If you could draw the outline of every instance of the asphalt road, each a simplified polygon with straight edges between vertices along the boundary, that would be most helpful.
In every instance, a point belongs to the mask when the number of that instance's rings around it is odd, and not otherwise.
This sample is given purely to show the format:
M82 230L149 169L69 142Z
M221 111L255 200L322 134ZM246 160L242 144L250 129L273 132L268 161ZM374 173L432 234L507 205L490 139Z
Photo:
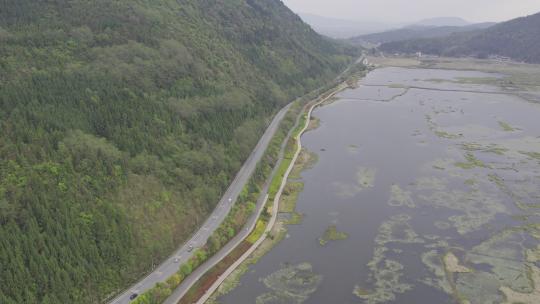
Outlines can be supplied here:
M286 146L288 140L286 139L282 144L278 158L278 162L275 166L270 176L264 186L261 190L261 194L257 202L256 212L249 218L243 230L241 231L218 252L208 260L208 261L201 265L180 284L163 304L177 304L195 283L209 270L218 263L237 247L249 234L254 227L265 204L268 197L268 193L269 183L278 170L283 157ZM279 122L288 110L291 104L290 104L279 112L272 123L279 125ZM364 58L362 55L357 61L346 68L340 75L336 77L336 82L344 75L355 65L361 62ZM288 133L287 138L289 138L299 122L300 116L298 116L295 123L295 127L291 128ZM313 107L312 107L309 112L310 117ZM254 152L255 154L259 147L257 146ZM262 153L263 153L267 146L265 146ZM297 157L299 150L298 150L295 157ZM272 136L275 132L275 129L272 133ZM263 137L267 136L266 132ZM328 96L325 100L329 98Z
M196 248L204 246L209 237L220 225L223 221L255 169L258 163L262 157L273 136L277 130L281 121L290 107L290 104L283 108L277 113L252 152L239 171L212 213L201 227L188 242L187 242L165 261L144 278L129 288L109 303L114 304L126 304L131 302L130 297L133 293L141 294L155 286L156 283L165 281L171 276L178 271L181 265L191 258ZM182 286L187 286L189 282L194 282L200 277L197 273L198 270L206 267L199 267L194 273L187 278L173 294L169 299L173 299L176 294L182 292ZM234 240L245 238L249 232L246 228L236 236ZM231 240L221 251L234 248L237 242ZM255 223L259 214L254 214L248 222L248 224ZM259 207L264 204L265 198L263 195L256 204ZM212 258L201 266L213 262ZM189 250L190 246L193 246L194 250ZM176 303L168 300L166 303ZM265 194L267 189L263 189L263 190ZM259 212L263 208L258 208ZM215 257L220 256L216 253Z
M180 284L163 304L177 304L195 283L208 271L217 264L237 247L251 232L255 226L264 207L268 198L268 191L270 182L278 170L281 162L282 162L285 149L289 138L295 128L291 128L288 133L287 137L281 145L277 163L274 167L271 173L260 192L261 194L257 201L255 211L249 218L241 231L221 249L208 260L201 265ZM285 111L281 117L282 118L291 105L289 105L280 111ZM299 116L296 121L296 125L299 120Z
M297 159L301 152L302 148L301 137L308 128L311 118L313 110L321 104L334 96L338 92L348 86L344 82L331 94L324 98L322 98L316 103L310 107L307 116L306 123L296 137L297 143L296 151L285 173L284 174L282 182L274 198L272 205L273 210L271 218L267 225L265 232L251 247L220 276L217 281L212 284L206 292L195 304L204 304L220 286L228 276L234 272L262 243L267 237L265 234L271 231L277 219L279 211L279 200L288 181L289 175L293 169ZM285 148L285 146L293 131L298 126L300 115L296 121L295 127L290 130L286 140L284 142L281 147L279 160L273 171L269 180L270 182L280 165ZM264 188L265 194L268 189L268 182ZM267 201L268 195L266 195L263 201L263 204ZM252 223L251 229L255 225L256 221ZM165 302L168 304L173 304L176 302ZM223 256L220 258L225 258L228 252ZM242 241L241 239L236 246ZM217 255L221 255L220 251Z

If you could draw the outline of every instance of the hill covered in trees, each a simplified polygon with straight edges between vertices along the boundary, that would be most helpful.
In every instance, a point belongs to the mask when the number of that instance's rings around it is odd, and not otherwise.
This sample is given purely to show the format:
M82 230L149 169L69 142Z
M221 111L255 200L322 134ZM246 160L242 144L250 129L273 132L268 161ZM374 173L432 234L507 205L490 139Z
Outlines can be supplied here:
M374 44L380 44L384 43L414 39L443 37L453 33L464 32L487 28L495 24L493 23L481 23L479 24L475 24L464 26L411 26L379 33L375 33L356 37L349 39L354 44L361 44L366 42Z
M0 11L0 210L0 303L97 303L145 273L185 240L216 204L221 194L252 149L272 115L290 100L332 79L357 53L319 36L278 0L156 0L57 0L51 1L5 0Z
M482 58L491 55L505 56L517 60L532 63L540 63L540 13L529 16L515 19L495 25L486 29L462 33L455 33L444 37L428 39L416 39L404 41L386 43L380 46L380 51L393 53L397 52L402 53L413 53L419 51L429 54L445 56L474 56Z

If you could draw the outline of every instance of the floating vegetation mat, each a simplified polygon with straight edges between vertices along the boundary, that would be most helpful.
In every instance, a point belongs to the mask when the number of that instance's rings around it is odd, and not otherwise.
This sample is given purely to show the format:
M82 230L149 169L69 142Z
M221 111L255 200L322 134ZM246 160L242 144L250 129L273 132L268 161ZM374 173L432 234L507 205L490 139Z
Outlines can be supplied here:
M311 294L315 292L322 280L322 276L313 272L312 266L308 263L304 263L294 266L289 265L271 274L262 280L265 285L273 291L261 295L256 298L256 304L299 304L305 302Z
M517 129L513 127L509 124L505 122L501 121L499 121L499 124L502 129L507 132L513 132L517 130Z
M357 172L357 177L358 187L362 189L368 188L372 188L374 186L376 171L375 169L369 168L360 167Z
M319 238L319 242L321 246L325 246L328 242L332 241L343 240L348 238L348 234L343 232L338 231L336 225L331 225L333 226L328 227L325 232L323 236Z
M420 216L413 218L406 214L391 216L380 225L375 241L375 246L372 260L367 264L370 270L369 278L355 287L354 293L368 304L384 303L399 300L399 295L415 289L417 283L439 290L463 304L490 304L509 303L540 304L540 272L538 268L540 257L540 245L532 245L540 239L540 154L540 137L534 137L493 115L489 124L483 125L469 122L456 124L468 111L449 103L432 105L424 117L426 129L432 133L435 140L445 139L446 153L440 154L420 167L422 175L409 184L394 184L390 186L388 206L415 208ZM425 234L427 225L426 218L431 221L432 230ZM413 129L413 136L419 136L425 130ZM411 255L411 250L420 253Z
M479 229L484 225L489 223L498 213L506 213L507 209L501 199L497 197L478 190L465 191L459 190L451 190L447 191L436 191L428 195L419 195L425 202L436 207L444 207L448 209L454 210L459 213L448 218L449 222L451 222L458 232L463 235Z
M356 183L343 183L335 182L334 186L337 191L337 196L344 198L351 198L366 189L375 187L374 186L376 174L376 169L371 168L359 167L356 174Z
M472 270L466 267L461 265L458 258L451 252L448 252L444 257L443 259L445 266L447 272L454 273L468 273L472 272Z
M403 293L413 288L413 285L406 283L401 280L403 273L404 266L398 261L390 259L386 256L389 250L389 244L395 243L412 244L425 242L413 230L409 224L411 217L405 214L401 214L395 216L381 224L377 237L375 241L377 245L375 248L373 258L368 264L368 266L371 272L370 277L371 288L357 285L354 290L354 294L365 300L367 304L372 304L383 303L395 300L397 294Z
M343 269L359 271L357 276L343 276L343 281L326 280L316 293L325 299L335 297L335 303L348 303L352 292L361 304L412 303L500 304L540 304L540 141L539 108L516 97L499 94L479 94L475 89L486 91L489 87L475 85L485 81L473 76L487 77L486 84L492 81L488 75L470 72L393 69L372 79L374 86L362 91L350 92L349 100L334 104L330 110L320 112L326 127L324 134L314 140L319 145L329 138L341 148L340 154L327 153L341 159L324 159L324 166L312 168L317 177L307 181L304 191L300 184L291 183L284 191L295 201L295 193L306 191L305 220L290 237L290 247L283 247L267 260L277 272L261 280L269 290L257 298L256 303L300 303L310 301L322 280L309 264L281 267L279 263L288 259L290 255L319 263L327 263L333 256L337 267L319 267L327 277L338 277ZM412 88L391 103L366 102L365 91L376 100L382 99L386 86L397 87L399 82L408 87L420 86L428 88ZM257 271L240 285L250 296L258 278ZM332 247L328 242L345 239L348 235L337 228L345 226L352 239ZM300 246L300 241L318 239L322 246ZM327 133L337 126L336 131L356 130L346 136ZM246 303L242 299L230 297L227 303ZM283 210L292 211L292 204L284 203ZM327 184L334 190L327 193ZM327 227L324 223L340 225ZM348 295L341 292L348 287ZM310 204L319 198L318 204Z
M415 204L411 196L411 192L403 190L399 185L392 185L391 188L391 196L388 202L389 205L398 207L405 206L410 208L414 208Z

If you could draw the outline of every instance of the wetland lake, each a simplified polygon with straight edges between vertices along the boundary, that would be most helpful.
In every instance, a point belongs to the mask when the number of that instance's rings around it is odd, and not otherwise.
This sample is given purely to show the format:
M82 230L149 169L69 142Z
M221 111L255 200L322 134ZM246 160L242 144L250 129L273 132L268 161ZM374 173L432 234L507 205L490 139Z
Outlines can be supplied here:
M318 155L318 162L300 174L304 187L298 196L296 210L303 218L298 224L287 226L286 237L241 276L237 287L215 299L221 304L255 303L311 304L346 303L471 303L540 303L540 105L497 85L506 75L471 71L387 67L374 70L361 80L357 88L341 91L335 102L316 109L313 116L320 120L319 127L302 135L304 148Z

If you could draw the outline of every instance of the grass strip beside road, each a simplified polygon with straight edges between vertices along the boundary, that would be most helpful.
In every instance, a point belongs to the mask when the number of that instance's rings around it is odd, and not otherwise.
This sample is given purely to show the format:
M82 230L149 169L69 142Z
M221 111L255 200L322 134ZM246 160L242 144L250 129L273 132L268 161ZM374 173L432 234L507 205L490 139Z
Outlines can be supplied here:
M243 241L240 245L235 248L232 252L223 259L209 271L199 280L193 286L186 294L178 304L189 304L196 303L198 299L200 299L215 281L239 258L253 245L247 241Z

